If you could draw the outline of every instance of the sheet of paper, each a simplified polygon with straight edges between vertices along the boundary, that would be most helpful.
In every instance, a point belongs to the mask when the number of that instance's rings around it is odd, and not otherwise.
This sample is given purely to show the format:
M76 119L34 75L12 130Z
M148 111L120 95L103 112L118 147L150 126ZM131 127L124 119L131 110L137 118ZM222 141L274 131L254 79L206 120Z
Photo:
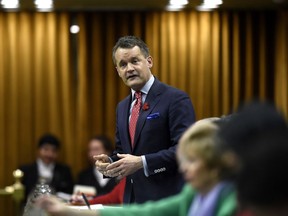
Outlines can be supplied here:
M73 189L73 194L79 194L83 193L90 196L95 196L97 193L96 188L91 186L81 185L76 184Z
M86 205L78 206L69 205L70 208L81 210L89 210L89 209ZM92 204L94 205L90 205L91 210L103 209L104 208L102 204Z
M62 192L57 192L56 195L57 197L62 199L63 200L68 202L71 198L72 196L73 195Z

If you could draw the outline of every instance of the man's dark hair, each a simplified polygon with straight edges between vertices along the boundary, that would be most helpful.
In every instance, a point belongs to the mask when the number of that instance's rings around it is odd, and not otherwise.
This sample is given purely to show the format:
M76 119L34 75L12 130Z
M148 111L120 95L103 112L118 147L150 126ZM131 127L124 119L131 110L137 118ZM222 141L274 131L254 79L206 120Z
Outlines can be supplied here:
M41 136L38 142L38 148L44 147L43 146L48 144L53 146L57 149L61 148L60 147L60 143L57 137L51 134L45 134Z
M237 155L242 156L248 151L250 147L248 141L254 137L268 132L276 131L280 129L284 129L288 128L286 120L280 111L276 107L273 103L265 102L254 101L246 104L240 108L236 113L232 114L226 118L225 117L222 119L221 128L219 135L223 143L223 147L230 150L235 151Z
M235 184L237 189L238 198L241 205L258 207L281 205L287 202L288 186L288 155L288 128L286 120L282 114L275 105L267 102L254 101L240 108L239 111L225 119L225 116L222 122L219 135L222 143L222 148L233 152L239 158L239 168L236 172Z
M259 208L287 205L288 201L287 193L288 194L288 151L288 130L281 129L283 130L274 131L255 136L253 139L246 141L250 148L245 157L245 162L239 171L236 180L236 187L239 201L243 207L248 207L250 206Z
M139 38L135 36L124 36L120 38L119 39L115 45L112 50L112 58L114 65L116 65L116 61L115 56L116 50L119 48L130 49L136 46L137 46L140 48L141 52L146 58L150 55L148 46L147 46L145 42L144 42Z

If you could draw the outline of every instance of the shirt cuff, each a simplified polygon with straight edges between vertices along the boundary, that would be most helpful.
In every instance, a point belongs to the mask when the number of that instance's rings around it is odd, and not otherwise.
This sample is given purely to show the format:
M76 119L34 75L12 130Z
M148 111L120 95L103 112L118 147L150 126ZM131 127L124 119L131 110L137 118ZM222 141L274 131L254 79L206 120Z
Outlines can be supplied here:
M149 176L148 167L147 163L146 158L143 154L141 157L142 158L144 173L147 178Z

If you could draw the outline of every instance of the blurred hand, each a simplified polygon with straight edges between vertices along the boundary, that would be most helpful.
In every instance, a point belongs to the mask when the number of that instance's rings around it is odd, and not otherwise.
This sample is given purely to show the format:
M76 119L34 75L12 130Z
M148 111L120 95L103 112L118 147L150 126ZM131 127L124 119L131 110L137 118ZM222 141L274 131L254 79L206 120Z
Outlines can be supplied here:
M77 194L73 194L71 198L70 203L73 205L86 205L84 200L82 196L83 195Z
M117 156L121 159L117 161L110 164L106 167L106 175L112 177L117 177L118 180L120 180L124 177L130 175L140 169L143 168L143 164L141 156L136 156L128 154L117 154Z
M60 202L58 198L54 196L41 196L36 200L35 205L38 207L45 210L45 211L51 215L56 216L65 216L70 214L69 212L69 208L64 205L64 203Z
M78 213L80 213L79 210L70 208L63 203L58 200L56 196L41 196L36 200L35 205L36 206L40 208L45 210L49 215L50 216L80 216L78 215L87 216L99 216L99 212L96 210L90 211L92 210L81 210L81 214Z
M96 161L95 163L96 169L104 175L106 175L106 168L110 163L109 157L108 156L104 154L99 154L101 155L97 155L93 156L94 160Z

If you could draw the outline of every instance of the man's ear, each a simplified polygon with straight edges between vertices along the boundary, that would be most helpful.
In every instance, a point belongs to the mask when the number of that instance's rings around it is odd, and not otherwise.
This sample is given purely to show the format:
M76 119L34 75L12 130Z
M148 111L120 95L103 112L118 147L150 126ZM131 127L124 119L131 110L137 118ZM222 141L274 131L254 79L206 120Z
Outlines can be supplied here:
M147 60L148 64L148 67L151 68L152 68L153 64L153 58L150 56L148 56L146 60Z

